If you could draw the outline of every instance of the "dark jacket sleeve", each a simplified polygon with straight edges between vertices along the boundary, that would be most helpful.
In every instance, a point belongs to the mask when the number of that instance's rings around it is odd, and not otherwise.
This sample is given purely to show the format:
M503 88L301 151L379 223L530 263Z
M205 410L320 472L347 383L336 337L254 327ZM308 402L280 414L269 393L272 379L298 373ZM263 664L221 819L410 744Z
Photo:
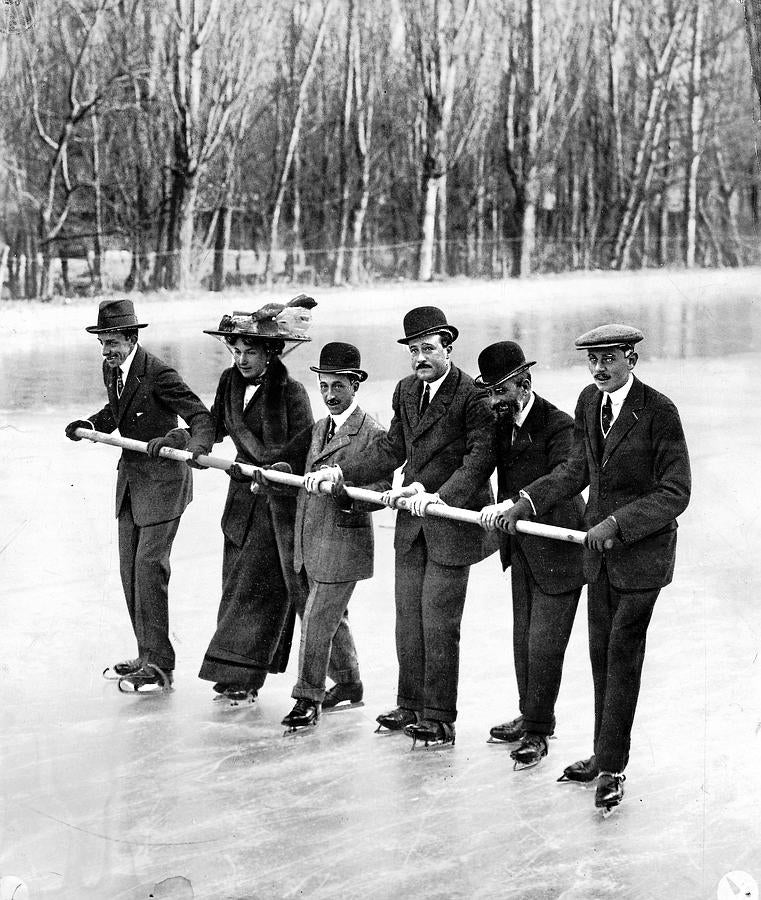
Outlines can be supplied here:
M438 492L442 500L450 506L465 507L475 492L481 489L492 473L496 465L496 448L493 418L487 400L481 392L474 388L468 394L465 407L465 451L461 464L439 488Z

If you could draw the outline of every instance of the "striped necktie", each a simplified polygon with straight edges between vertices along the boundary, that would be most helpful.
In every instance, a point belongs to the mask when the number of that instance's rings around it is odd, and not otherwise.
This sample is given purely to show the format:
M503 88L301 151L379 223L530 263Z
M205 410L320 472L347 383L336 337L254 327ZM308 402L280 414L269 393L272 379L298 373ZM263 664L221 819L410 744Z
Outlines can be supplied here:
M430 404L430 385L426 382L423 389L420 403L419 414L421 418Z
M117 398L121 397L124 387L121 368L117 368L116 377L116 390Z
M601 424L603 437L607 437L612 425L613 418L612 403L610 394L607 394L601 410Z
M332 416L330 416L327 431L326 430L325 445L327 445L331 441L335 433L335 421Z

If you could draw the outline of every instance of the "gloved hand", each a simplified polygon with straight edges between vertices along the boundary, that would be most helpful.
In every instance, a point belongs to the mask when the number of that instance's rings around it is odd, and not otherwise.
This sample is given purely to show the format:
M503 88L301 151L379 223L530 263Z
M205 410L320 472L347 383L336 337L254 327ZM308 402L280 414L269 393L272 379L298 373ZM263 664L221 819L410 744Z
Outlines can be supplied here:
M185 449L185 438L183 434L170 432L166 436L153 438L147 442L147 452L150 457L154 458L158 458L160 454L160 450L164 447L175 449Z
M234 462L226 471L231 480L237 483L248 484L255 480L251 476L244 474L239 464Z
M381 500L385 506L393 509L397 508L398 499L411 497L418 493L424 492L424 488L422 484L416 482L410 485L396 489L392 489L382 492L381 496Z
M323 481L327 481L334 485L337 481L341 473L340 467L336 466L327 466L305 474L304 481L304 487L307 492L311 494L317 494L321 492L319 486Z
M529 500L522 497L506 512L502 514L501 518L502 522L502 530L506 530L512 535L517 535L516 525L518 521L527 520L532 519L534 514L533 508Z
M423 491L415 493L409 500L408 511L414 516L421 517L425 516L427 508L433 504L443 504L443 502L437 493L431 493Z
M282 486L266 478L263 473L264 470L279 471L290 475L292 472L291 466L286 462L277 462L269 466L263 466L255 468L253 479L250 487L251 493L266 492L277 493L288 492L288 486Z
M616 539L620 536L618 526L613 517L609 516L600 523L594 526L587 532L584 544L588 548L598 552L612 548Z
M347 492L345 483L342 471L339 470L339 474L338 479L332 484L332 496L337 505L344 510L350 509L353 501Z
M65 429L66 437L74 441L78 441L82 439L74 433L79 428L86 428L94 431L94 425L88 420L75 420L67 425Z
M198 455L208 455L211 451L208 445L200 443L191 438L187 446L185 447L186 451L192 454L192 458L186 460L186 464L192 468L202 470L210 468L197 462Z
M480 513L480 523L483 528L489 531L493 531L497 529L506 530L503 514L513 506L513 501L510 499L498 503L483 507Z

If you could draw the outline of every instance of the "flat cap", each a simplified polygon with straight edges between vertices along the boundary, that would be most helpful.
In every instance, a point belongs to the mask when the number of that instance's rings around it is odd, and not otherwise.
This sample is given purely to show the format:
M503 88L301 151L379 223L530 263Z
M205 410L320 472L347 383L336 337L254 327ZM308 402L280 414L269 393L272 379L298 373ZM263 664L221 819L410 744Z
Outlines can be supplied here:
M615 347L625 345L632 345L644 339L644 335L640 330L627 325L614 323L596 327L578 337L575 341L576 348L584 350L592 348L609 347Z

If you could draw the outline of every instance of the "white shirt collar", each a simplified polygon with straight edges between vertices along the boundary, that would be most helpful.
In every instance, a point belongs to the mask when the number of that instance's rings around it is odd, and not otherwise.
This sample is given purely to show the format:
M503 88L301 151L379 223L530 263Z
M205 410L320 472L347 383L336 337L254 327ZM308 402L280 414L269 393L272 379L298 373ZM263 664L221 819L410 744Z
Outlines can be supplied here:
M633 385L633 374L630 372L626 383L616 390L617 391L607 392L611 399L611 403L614 411L614 415L617 415L617 412L621 407Z
M431 382L425 382L429 385L430 391L430 400L432 401L438 390L441 386L451 370L451 363L448 363L446 370L439 378Z
M532 390L527 403L516 418L514 423L516 427L521 427L524 423L534 403L535 396Z
M127 378L139 344L136 342L132 350L126 359L118 367L122 373L122 380L124 384L126 384Z
M344 412L337 414L329 413L335 424L335 431L337 431L349 418L358 406L358 400L356 395L349 406Z

